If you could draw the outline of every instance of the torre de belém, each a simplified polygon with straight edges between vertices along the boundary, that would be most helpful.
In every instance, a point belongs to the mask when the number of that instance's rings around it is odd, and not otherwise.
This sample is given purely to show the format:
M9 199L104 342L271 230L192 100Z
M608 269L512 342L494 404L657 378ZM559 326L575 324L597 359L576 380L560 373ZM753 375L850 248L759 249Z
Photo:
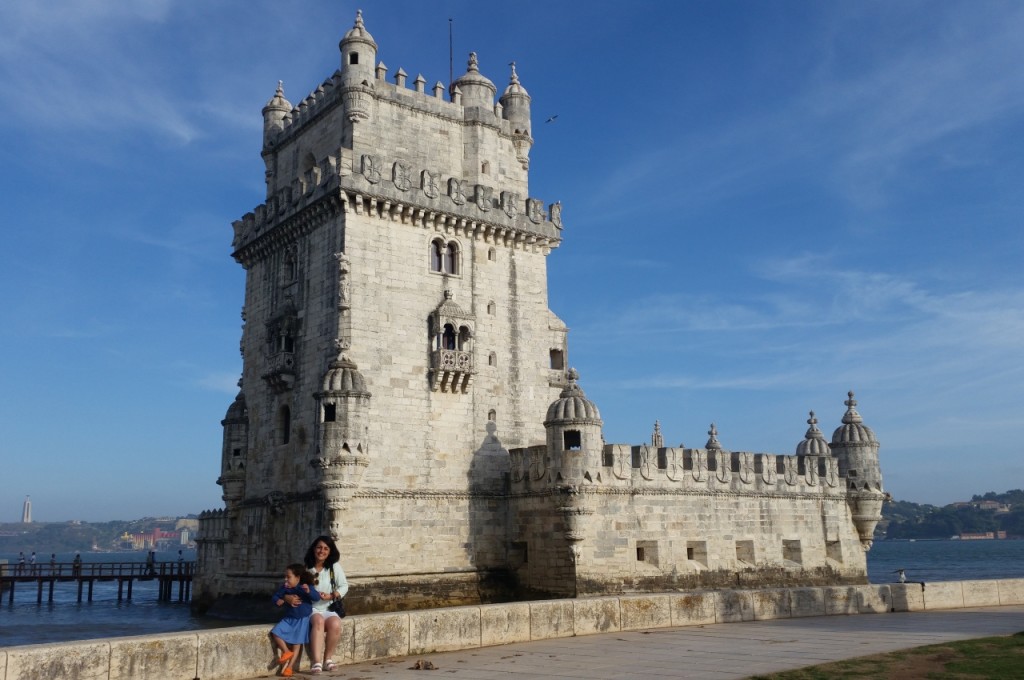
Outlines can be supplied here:
M657 425L648 444L605 444L601 415L568 365L567 327L547 306L547 256L564 238L560 204L530 197L531 99L513 67L501 96L471 53L467 70L447 88L397 71L390 79L359 13L340 43L341 67L294 107L280 88L263 109L267 200L234 223L233 257L246 271L241 390L224 418L221 484L225 508L201 513L195 602L207 604L252 596L263 599L284 566L302 556L315 535L335 535L352 585L346 607L356 613L536 597L719 588L866 583L866 556L884 499L876 436L862 421L852 394L829 444L812 415L793 456L724 450L712 425L705 448L666 448Z

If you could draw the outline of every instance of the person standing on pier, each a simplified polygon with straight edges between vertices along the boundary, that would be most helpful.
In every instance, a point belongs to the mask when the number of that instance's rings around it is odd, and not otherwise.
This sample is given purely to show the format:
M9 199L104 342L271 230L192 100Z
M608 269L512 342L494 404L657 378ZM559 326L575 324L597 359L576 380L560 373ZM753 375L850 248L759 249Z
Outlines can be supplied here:
M23 575L25 571L26 560L23 552L19 552L18 564L16 571L16 575Z
M30 575L36 575L36 563L37 559L35 550L33 551L29 559L29 563Z
M81 575L81 570L82 560L80 552L76 551L75 555L72 562L72 576L77 577Z
M274 594L272 600L278 608L289 604L283 617L271 630L271 637L281 653L276 662L282 666L282 676L288 677L293 675L293 666L296 660L296 656L301 646L309 642L310 616L313 610L312 603L320 600L320 595L313 586L314 578L300 562L288 566L285 571L283 584ZM297 598L298 604L292 605L293 598Z
M57 565L55 553L51 553L50 564L50 575L57 575L57 568L56 563Z

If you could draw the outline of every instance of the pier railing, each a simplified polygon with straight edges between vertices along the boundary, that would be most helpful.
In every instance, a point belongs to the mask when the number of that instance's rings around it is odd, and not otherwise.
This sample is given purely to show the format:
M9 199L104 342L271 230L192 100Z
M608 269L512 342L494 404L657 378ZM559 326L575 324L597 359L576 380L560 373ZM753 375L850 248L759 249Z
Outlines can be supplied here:
M157 600L162 601L172 601L177 584L177 601L187 601L190 597L191 585L195 571L195 561L147 562L51 562L31 564L10 564L0 565L0 593L5 591L9 602L13 603L18 584L36 584L36 602L43 603L45 588L48 601L53 601L55 586L62 583L77 583L77 601L82 602L83 594L92 602L95 582L118 582L117 600L132 600L134 582L158 581Z

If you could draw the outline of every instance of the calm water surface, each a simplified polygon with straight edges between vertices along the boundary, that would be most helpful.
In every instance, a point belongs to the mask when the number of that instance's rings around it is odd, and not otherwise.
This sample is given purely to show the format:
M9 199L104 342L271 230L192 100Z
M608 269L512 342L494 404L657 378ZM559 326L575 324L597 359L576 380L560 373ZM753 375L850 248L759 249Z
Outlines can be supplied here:
M118 602L116 582L96 583L93 602L77 602L77 586L71 583L57 584L54 592L55 602L37 605L35 585L20 584L12 605L5 594L0 603L0 647L53 642L183 631L225 626L225 622L192 616L187 603L157 602L156 581L136 582L133 588L133 600ZM896 569L904 568L910 581L944 581L973 579L1024 578L1024 540L986 541L877 541L868 555L869 581L880 584L894 582ZM144 561L146 553L128 553L82 554L87 562ZM176 561L178 554L174 552L156 554L158 561ZM70 562L74 554L57 554L58 561ZM0 559L7 559L12 566L18 555L0 554ZM277 583L267 583L268 598ZM40 562L44 569L48 567L49 554ZM185 559L193 559L194 555L188 552Z

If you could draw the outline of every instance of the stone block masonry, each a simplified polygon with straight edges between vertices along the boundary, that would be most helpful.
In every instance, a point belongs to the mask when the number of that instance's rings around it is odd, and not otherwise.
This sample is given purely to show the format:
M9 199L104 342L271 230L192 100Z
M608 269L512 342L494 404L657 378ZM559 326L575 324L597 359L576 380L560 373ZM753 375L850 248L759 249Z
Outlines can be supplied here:
M502 644L631 630L642 630L807 616L817 612L839 615L920 611L964 606L963 601L947 594L975 590L993 593L1005 600L1018 599L1024 579L926 583L879 585L840 588L836 587L648 594L643 596L597 597L450 608L346 617L336 660L344 664ZM135 680L239 680L265 676L272 672L274 653L266 624L173 634L0 648L0 680L123 678ZM917 596L923 591L946 594L929 606L926 600ZM308 654L299 672L308 670Z

